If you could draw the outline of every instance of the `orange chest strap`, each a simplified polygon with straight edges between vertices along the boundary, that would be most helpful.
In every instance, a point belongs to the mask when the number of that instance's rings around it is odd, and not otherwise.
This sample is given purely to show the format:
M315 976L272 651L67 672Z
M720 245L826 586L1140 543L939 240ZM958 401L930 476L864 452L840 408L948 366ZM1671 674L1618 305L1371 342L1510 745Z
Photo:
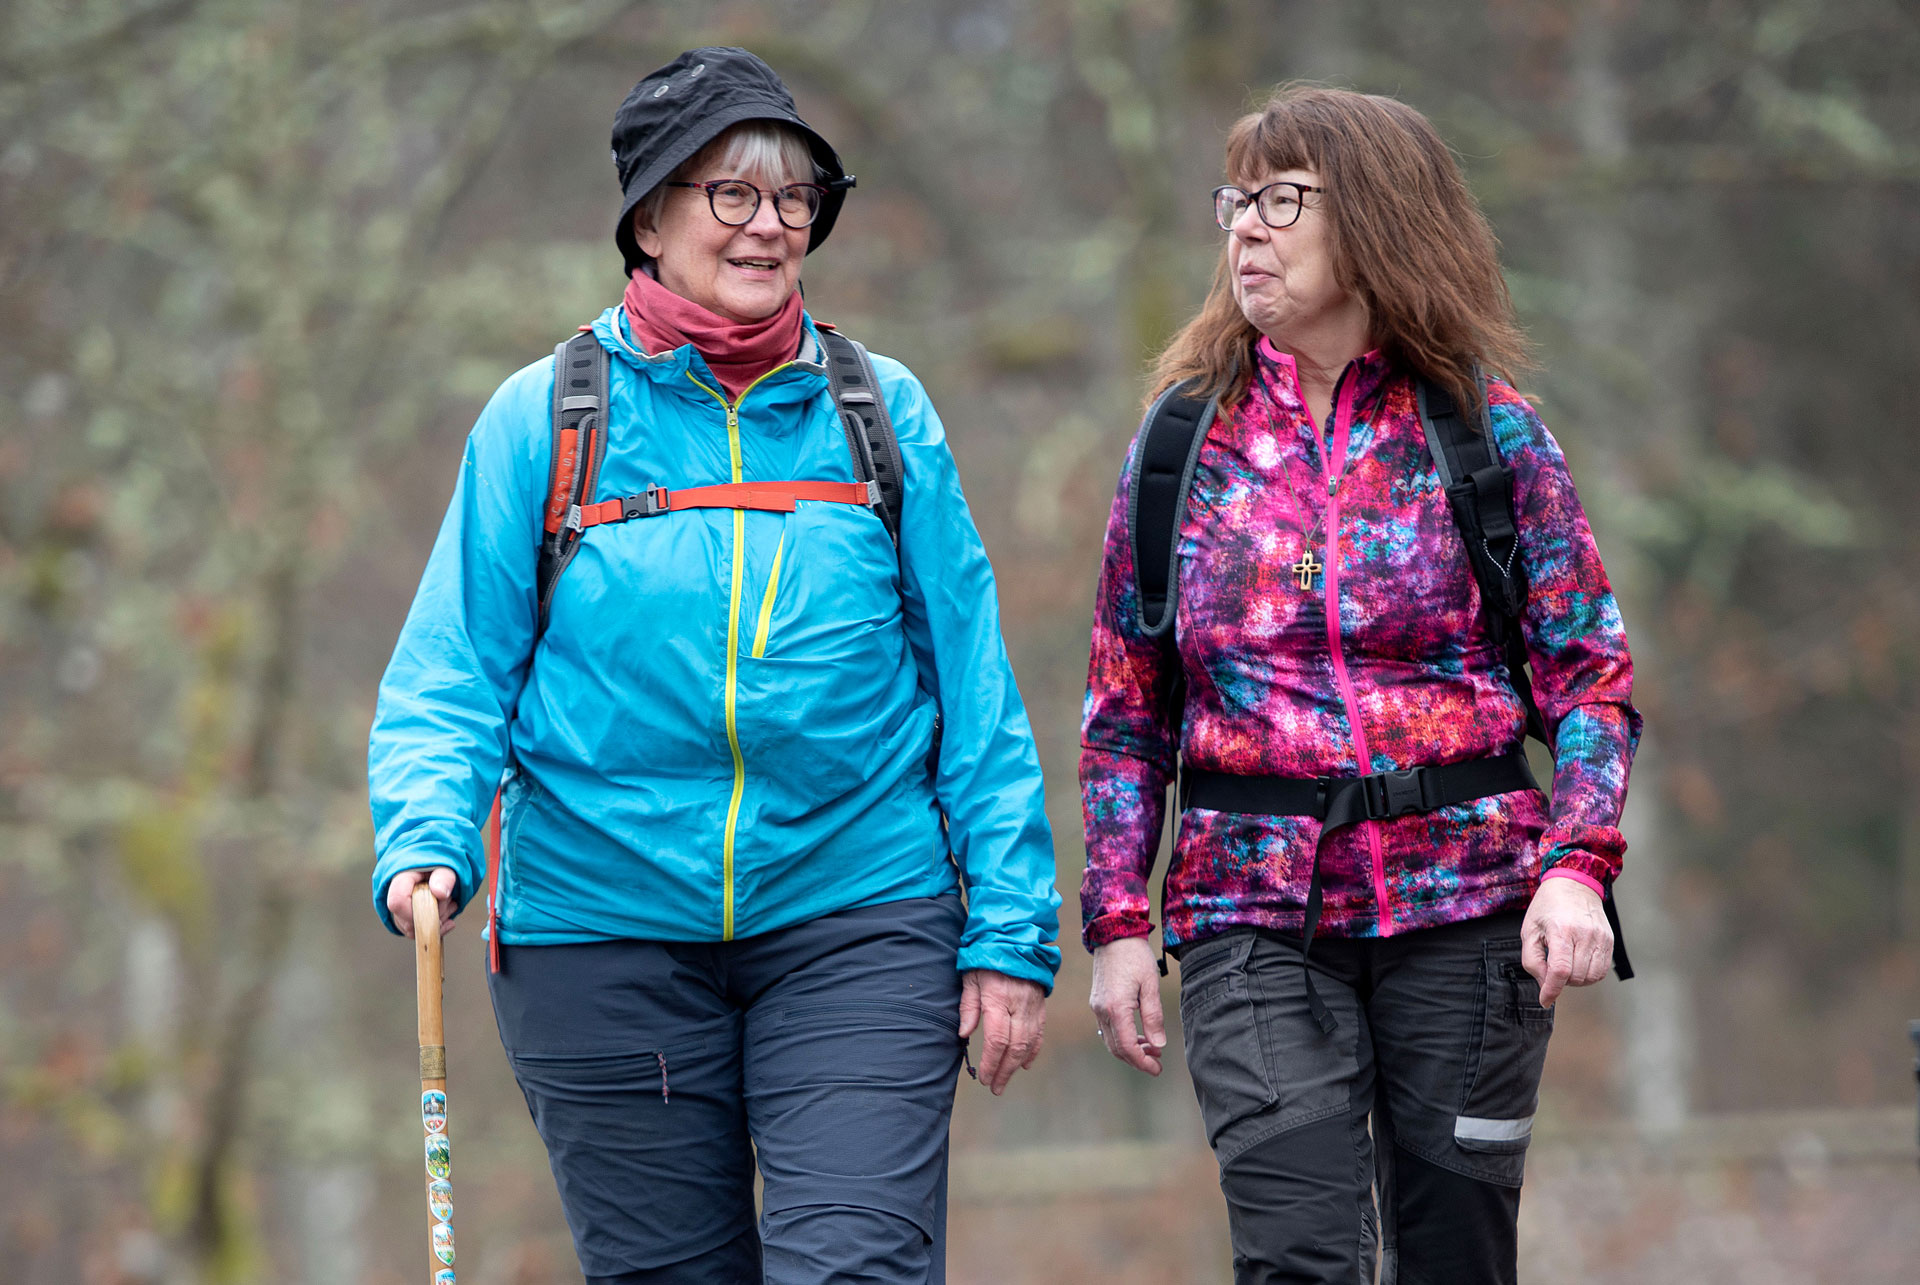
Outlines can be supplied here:
M879 501L877 484L815 481L759 481L675 489L650 485L644 494L573 507L564 526L574 530L626 520L657 516L675 511L708 508L793 512L799 499L872 507Z

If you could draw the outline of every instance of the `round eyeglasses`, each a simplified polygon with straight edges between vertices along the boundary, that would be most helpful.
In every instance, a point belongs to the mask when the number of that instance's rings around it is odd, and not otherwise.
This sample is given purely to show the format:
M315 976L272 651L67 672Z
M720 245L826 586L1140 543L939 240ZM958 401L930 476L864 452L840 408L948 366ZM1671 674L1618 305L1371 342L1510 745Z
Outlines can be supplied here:
M1217 222L1222 229L1230 231L1238 219L1250 205L1254 207L1261 221L1271 228L1282 229L1292 226L1299 218L1305 194L1310 192L1327 193L1325 186L1312 186L1290 181L1282 181L1269 184L1250 194L1232 185L1224 185L1213 190L1212 194Z
M763 194L772 196L777 217L783 226L796 230L806 228L816 219L828 190L820 185L806 182L790 184L768 193L741 178L701 182L667 182L665 186L703 190L706 194L712 214L721 223L732 226L742 226L749 223L757 214Z

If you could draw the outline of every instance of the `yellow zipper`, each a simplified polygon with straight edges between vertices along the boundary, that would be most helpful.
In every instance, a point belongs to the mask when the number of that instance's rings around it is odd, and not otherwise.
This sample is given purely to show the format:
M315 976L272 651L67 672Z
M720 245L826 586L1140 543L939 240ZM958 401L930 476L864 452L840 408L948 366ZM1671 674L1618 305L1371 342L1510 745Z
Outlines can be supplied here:
M725 678L725 726L735 774L723 836L723 940L732 940L734 933L734 861L737 823L745 788L745 768L737 730L737 660L744 563L745 510L733 511L733 542ZM687 371L689 380L719 401L726 411L732 483L743 482L742 452L738 414L739 404L758 384L786 367L787 363L754 380L733 402ZM771 595L771 583L757 644L764 641Z
M779 539L763 598L752 654L754 658L764 658L769 635L771 612L774 604L784 549L785 529Z

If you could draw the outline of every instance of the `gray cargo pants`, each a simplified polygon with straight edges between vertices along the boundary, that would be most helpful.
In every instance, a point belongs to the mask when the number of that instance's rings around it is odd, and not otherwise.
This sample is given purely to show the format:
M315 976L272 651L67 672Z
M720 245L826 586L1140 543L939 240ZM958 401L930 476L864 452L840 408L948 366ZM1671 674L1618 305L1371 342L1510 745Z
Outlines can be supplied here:
M584 1275L591 1285L822 1285L938 1285L943 1279L949 1120L964 1047L957 1034L961 979L955 964L966 912L957 894L856 908L759 936L714 943L615 941L574 945L507 946L490 986L502 1041L547 1152ZM755 1227L755 1164L763 1180L763 1216Z
M1233 930L1181 949L1181 1012L1188 1062L1229 1210L1236 1285L1372 1282L1378 1256L1384 1281L1405 1285L1461 1285L1515 1281L1519 1187L1553 1015L1540 1007L1538 985L1520 966L1520 911L1385 938L1316 940L1310 953L1317 989L1338 1022L1333 1035L1324 1035L1307 1010L1298 939L1252 930Z

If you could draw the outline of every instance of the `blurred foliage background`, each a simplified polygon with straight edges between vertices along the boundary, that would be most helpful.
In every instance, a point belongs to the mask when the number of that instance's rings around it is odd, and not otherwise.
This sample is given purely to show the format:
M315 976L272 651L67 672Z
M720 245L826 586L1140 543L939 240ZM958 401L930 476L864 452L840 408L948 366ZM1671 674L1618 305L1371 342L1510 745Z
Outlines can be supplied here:
M0 1280L31 1282L403 1282L420 1269L421 1205L409 954L371 915L363 750L376 685L451 487L465 429L494 384L619 297L608 123L626 89L683 47L743 43L772 62L861 179L830 245L808 265L809 306L917 370L942 413L999 577L1007 634L1047 768L1069 929L1078 885L1077 718L1099 540L1151 353L1202 297L1220 247L1208 206L1226 125L1275 82L1299 76L1398 96L1426 111L1456 148L1502 239L1512 287L1544 362L1530 388L1569 453L1629 619L1651 732L1637 768L1623 902L1641 980L1574 995L1561 1009L1522 1241L1531 1280L1910 1280L1920 1208L1911 1160L1844 1167L1848 1146L1907 1148L1913 1093L1903 1019L1920 1015L1920 445L1909 387L1920 324L1920 18L1905 0L924 0L9 0L0 7ZM1070 939L1046 1057L997 1103L964 1084L957 1125L954 1280L1226 1280L1220 1204L1180 1070L1151 1083L1104 1057L1085 1011L1086 957ZM462 1279L481 1283L577 1280L541 1153L492 1032L473 925L452 936L448 1002Z

